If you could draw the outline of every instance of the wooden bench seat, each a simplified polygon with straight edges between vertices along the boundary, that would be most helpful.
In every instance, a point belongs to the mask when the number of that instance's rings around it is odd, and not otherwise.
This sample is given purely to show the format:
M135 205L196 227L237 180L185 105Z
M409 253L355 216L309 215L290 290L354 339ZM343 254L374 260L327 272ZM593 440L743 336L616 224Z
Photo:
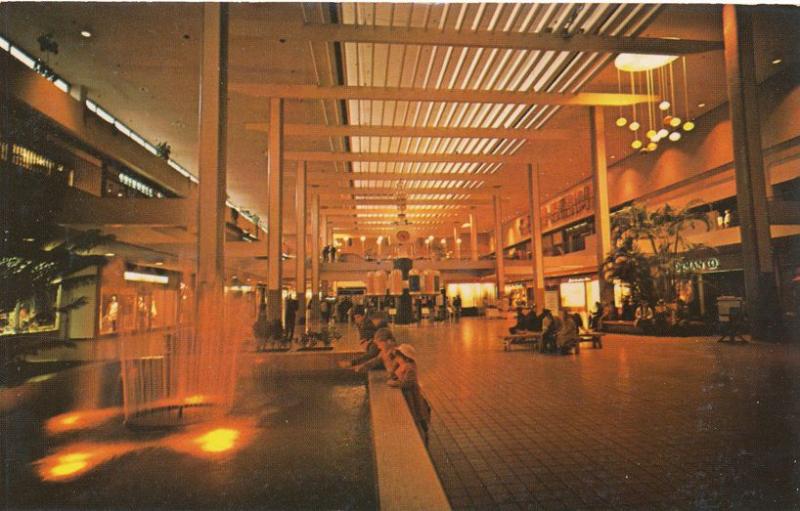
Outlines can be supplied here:
M526 332L524 333L511 334L503 337L502 340L504 344L504 351L510 351L512 345L529 345L534 348L539 344L542 335L541 332Z

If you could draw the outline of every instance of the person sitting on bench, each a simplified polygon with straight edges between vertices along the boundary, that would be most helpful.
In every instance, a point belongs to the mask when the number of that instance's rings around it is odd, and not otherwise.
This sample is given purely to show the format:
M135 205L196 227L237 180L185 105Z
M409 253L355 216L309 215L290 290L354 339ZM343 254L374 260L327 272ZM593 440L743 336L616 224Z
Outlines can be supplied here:
M529 310L525 308L519 307L517 310L516 324L508 330L510 334L524 333L526 331L530 331L531 320L531 316L534 314Z
M575 321L573 314L566 310L562 311L561 326L556 335L556 346L558 351L563 354L566 354L579 342L578 327Z
M541 316L542 340L542 351L547 352L555 351L556 343L556 335L561 326L561 321L559 317L554 317L551 311L545 308L542 312Z

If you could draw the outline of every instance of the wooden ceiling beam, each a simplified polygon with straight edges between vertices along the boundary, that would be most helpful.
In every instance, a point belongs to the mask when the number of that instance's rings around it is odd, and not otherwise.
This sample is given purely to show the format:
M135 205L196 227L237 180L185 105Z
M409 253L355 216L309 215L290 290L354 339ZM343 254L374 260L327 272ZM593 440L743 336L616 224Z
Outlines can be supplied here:
M657 101L658 97L654 95L640 94L598 93L584 92L569 94L485 90L414 88L406 87L402 88L358 86L332 86L326 87L314 85L289 84L252 83L236 82L229 85L229 91L249 96L265 98L274 97L301 100L307 99L318 100L389 100L418 102L423 101L438 102L507 104L581 106L626 106Z
M397 199L385 199L375 198L359 200L333 198L331 195L322 194L320 197L322 206L321 213L349 206L354 207L358 205L365 206L383 206L387 209L391 206L398 206L401 201ZM491 199L485 198L472 198L468 199L461 199L447 200L445 205L449 207L455 207L464 206L471 207L488 206L492 204ZM408 199L401 202L408 207L406 208L411 210L414 206L439 205L443 205L443 201L439 200ZM369 208L362 211L377 211L377 208ZM420 211L438 211L421 209Z
M436 30L411 27L398 28L383 26L359 26L348 24L331 24L309 23L307 24L276 26L280 29L263 35L277 41L307 44L311 42L341 42L484 48L528 50L546 50L571 52L630 53L665 55L682 55L722 50L722 41L695 40L647 37L614 36L587 34L536 33ZM233 37L253 37L264 33L263 24L252 21L241 21L233 24L231 28Z
M332 152L286 151L283 156L286 161L327 162L404 162L437 163L509 163L527 164L532 160L524 155L471 154L431 153L366 153Z
M466 218L468 215L464 212L469 210L471 206L465 205L459 205L440 210L434 209L416 209L413 205L409 205L403 210L396 208L390 208L380 209L376 208L364 209L338 208L325 209L321 210L325 215L332 216L366 214L396 215L402 212L411 215L427 214L436 215L452 215Z
M498 173L486 174L464 173L415 173L405 172L399 173L383 172L379 173L365 172L315 172L308 174L309 181L316 184L335 183L352 180L377 181L454 181L477 182L495 182L500 181L503 176L508 177L508 174Z
M400 194L466 194L474 197L479 196L492 197L492 192L487 191L483 188L477 189L472 189L454 188L442 186L435 186L405 189L400 189L396 187L377 187L365 188L327 186L318 192L321 195L343 195L341 194L369 196L370 195L390 195L394 197ZM440 204L448 204L449 202L446 198L437 202ZM396 202L403 202L398 199L395 199Z
M569 140L574 139L576 133L572 130L556 129L530 130L498 128L457 128L398 126L366 126L344 125L329 126L317 124L285 124L284 129L285 136L308 137L382 137L423 138L489 138L520 139L538 141ZM246 130L267 133L269 128L267 123L245 123Z

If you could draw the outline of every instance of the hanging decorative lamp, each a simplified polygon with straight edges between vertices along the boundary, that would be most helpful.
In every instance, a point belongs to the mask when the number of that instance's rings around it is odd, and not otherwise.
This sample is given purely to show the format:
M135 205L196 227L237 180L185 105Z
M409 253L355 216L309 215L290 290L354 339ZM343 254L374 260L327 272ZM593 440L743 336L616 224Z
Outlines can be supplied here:
M686 56L682 57L683 79L684 105L685 103L685 114L687 118L683 125L683 130L687 132L694 130L695 124L693 120L691 120L689 109L688 94L688 80L687 75Z

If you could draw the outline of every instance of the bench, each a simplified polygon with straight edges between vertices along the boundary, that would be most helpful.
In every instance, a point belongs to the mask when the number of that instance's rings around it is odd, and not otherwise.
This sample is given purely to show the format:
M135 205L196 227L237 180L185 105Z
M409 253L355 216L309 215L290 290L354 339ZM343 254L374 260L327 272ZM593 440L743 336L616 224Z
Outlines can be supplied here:
M593 348L598 349L602 349L602 339L604 336L604 334L600 332L584 332L579 334L579 338L578 345L582 342L591 342Z
M602 320L602 329L606 332L626 334L643 334L642 330L636 326L634 321L630 320Z
M511 334L502 338L504 345L504 351L510 351L512 345L529 345L535 349L538 345L542 336L542 332L527 332L523 333Z

